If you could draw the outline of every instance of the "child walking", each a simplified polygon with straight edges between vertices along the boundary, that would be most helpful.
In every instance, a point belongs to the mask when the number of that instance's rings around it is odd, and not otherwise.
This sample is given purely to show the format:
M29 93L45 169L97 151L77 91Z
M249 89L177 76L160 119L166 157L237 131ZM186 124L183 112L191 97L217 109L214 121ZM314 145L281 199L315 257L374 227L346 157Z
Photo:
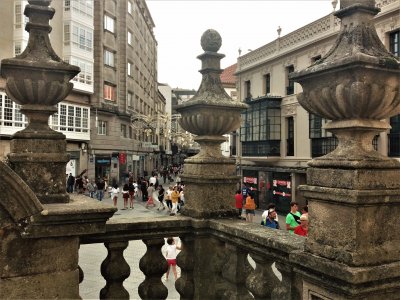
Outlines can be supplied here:
M127 183L123 186L122 195L123 193L124 208L122 209L127 209L128 204L129 192L129 187Z
M167 241L166 258L168 265L168 269L166 275L166 280L168 280L169 274L171 267L173 272L175 281L177 280L176 262L177 250L181 250L181 247L176 245L173 237L171 237L167 239Z
M117 184L114 184L114 185L111 190L111 198L113 199L114 207L117 207L117 201L119 192L119 188Z

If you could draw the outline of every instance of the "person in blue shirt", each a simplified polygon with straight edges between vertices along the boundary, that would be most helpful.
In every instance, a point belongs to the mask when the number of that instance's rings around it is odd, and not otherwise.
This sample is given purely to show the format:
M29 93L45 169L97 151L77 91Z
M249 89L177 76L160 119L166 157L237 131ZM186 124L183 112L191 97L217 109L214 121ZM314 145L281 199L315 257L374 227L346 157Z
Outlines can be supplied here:
M252 190L248 187L247 183L246 185L242 187L242 195L244 200L245 200L247 196L248 196L251 191Z
M276 212L275 209L269 209L268 211L268 215L266 219L261 222L261 225L275 229L279 229L279 223L275 220L276 216Z

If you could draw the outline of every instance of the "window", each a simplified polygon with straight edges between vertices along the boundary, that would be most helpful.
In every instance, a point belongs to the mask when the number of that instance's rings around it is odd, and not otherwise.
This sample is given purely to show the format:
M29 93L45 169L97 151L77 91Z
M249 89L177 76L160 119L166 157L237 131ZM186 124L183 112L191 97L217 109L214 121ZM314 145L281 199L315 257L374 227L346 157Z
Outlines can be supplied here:
M265 90L265 95L270 94L271 78L269 73L265 75L264 74Z
M399 44L399 40L400 30L393 32L389 34L389 49L391 53L398 57L400 56Z
M246 100L251 100L251 81L249 80L247 81L245 81L245 96Z
M132 92L128 92L127 95L127 103L128 107L133 108L134 104L133 97L134 96Z
M127 74L128 76L132 76L133 72L133 64L129 62L127 64Z
M338 142L337 138L323 128L323 127L327 122L327 120L319 116L313 114L309 114L309 137L311 140L311 157L317 157L325 155L334 150L338 146Z
M109 31L113 33L114 33L114 26L115 20L111 17L107 15L105 15L104 18L104 29Z
M130 45L132 45L132 32L128 30L128 36L127 37L129 46Z
M400 115L396 115L398 116L391 117L390 120L390 124L392 128L390 129L388 137L389 137L389 156L394 157L400 157Z
M80 59L73 57L68 58L70 59L66 59L70 64L74 65L79 66L81 70L79 74L73 78L73 81L89 85L92 85L93 75L93 64L90 62Z
M92 17L93 15L93 0L72 0L74 1L69 0L65 0L64 5L64 9L65 11L69 11L72 6L73 11L83 16L88 17Z
M20 3L18 4L16 4L14 8L15 10L15 21L14 25L16 29L18 29L22 27L22 7Z
M64 43L65 45L69 45L70 43L70 25L68 24L64 24Z
M100 135L107 135L107 123L106 121L98 120L97 123L97 134Z
M58 106L58 112L50 117L49 123L52 129L67 132L74 132L85 133L89 132L89 108L83 106L67 104L60 103Z
M86 51L90 51L91 52L93 48L93 30L84 26L80 25L72 24L64 24L64 43L65 45L69 45L72 40L72 45L80 48ZM71 29L72 27L72 31L71 33Z
M64 3L64 11L70 11L70 0L65 0Z
M19 131L21 127L26 127L27 123L27 120L25 116L20 112L20 108L21 106L12 101L4 92L0 92L0 125L10 127L17 127Z
M294 156L294 119L293 117L289 117L288 119L287 117L287 151L286 155L289 156Z
M128 1L128 5L127 3L128 7L128 13L132 15L133 13L133 5L131 1Z
M288 82L286 89L286 95L290 95L294 94L294 81L289 79L289 75L293 72L294 72L294 67L295 66L291 65L286 68L287 80L287 84Z
M132 139L133 139L133 131L132 127L129 126L129 138Z
M22 50L21 48L22 48L20 43L15 43L14 48L14 54L15 56L21 54Z
M104 86L104 99L112 101L116 101L116 87L105 83Z
M125 138L127 138L127 126L125 124L121 124L121 136Z
M280 99L278 100L265 99L262 101L252 101L249 108L242 114L243 124L240 130L243 151L243 155L250 156L280 156L281 120Z
M114 53L107 50L104 50L104 64L108 66L114 67Z

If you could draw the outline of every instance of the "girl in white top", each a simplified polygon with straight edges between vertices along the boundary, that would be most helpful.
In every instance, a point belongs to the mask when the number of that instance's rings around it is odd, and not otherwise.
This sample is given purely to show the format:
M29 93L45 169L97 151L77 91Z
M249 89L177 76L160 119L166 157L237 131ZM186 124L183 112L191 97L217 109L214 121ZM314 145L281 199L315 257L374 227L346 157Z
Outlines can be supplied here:
M114 207L117 207L117 201L119 192L119 188L117 184L116 184L112 187L111 192L111 198L113 199Z
M166 280L168 280L168 278L171 266L172 266L172 269L174 276L176 282L177 277L176 264L176 262L177 250L181 250L181 247L176 245L175 244L175 240L171 237L167 239L167 244L166 257L168 264L168 269L166 275Z

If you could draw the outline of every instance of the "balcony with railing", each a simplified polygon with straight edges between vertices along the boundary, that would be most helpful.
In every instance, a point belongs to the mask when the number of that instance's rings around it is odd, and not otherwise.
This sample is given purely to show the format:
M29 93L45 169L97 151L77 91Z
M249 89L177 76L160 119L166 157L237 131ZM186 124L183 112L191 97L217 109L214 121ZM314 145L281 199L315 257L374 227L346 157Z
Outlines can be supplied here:
M246 157L247 156L251 157L254 156L280 156L280 140L270 140L268 141L262 141L246 142L242 142L242 156Z
M175 286L183 299L190 299L199 294L202 287L195 284L200 277L207 276L209 281L214 283L209 285L209 295L213 295L212 299L250 299L252 295L257 298L269 299L272 294L275 299L300 299L302 292L300 275L294 272L297 264L290 259L290 254L303 250L305 238L291 235L284 231L279 231L253 224L230 219L197 220L187 217L165 217L154 220L148 219L124 220L112 219L108 222L104 233L88 235L81 238L81 244L104 244L108 253L99 269L106 282L104 288L98 291L101 299L129 298L129 294L123 283L131 276L140 276L136 274L130 274L130 269L137 269L137 266L129 266L124 257L123 251L127 248L129 241L140 240L146 245L147 251L140 260L139 266L145 277L144 281L137 287L139 296L143 299L167 299L167 289L162 282L162 278L168 266L160 248L164 245L164 237L176 236L180 238L182 245L182 250L177 257L177 264L181 269L181 277L176 281ZM198 249L195 240L197 236L203 236L212 248L208 249ZM200 268L207 264L213 265L211 273L204 273ZM199 251L206 251L205 256L200 255ZM79 277L84 280L84 273Z

